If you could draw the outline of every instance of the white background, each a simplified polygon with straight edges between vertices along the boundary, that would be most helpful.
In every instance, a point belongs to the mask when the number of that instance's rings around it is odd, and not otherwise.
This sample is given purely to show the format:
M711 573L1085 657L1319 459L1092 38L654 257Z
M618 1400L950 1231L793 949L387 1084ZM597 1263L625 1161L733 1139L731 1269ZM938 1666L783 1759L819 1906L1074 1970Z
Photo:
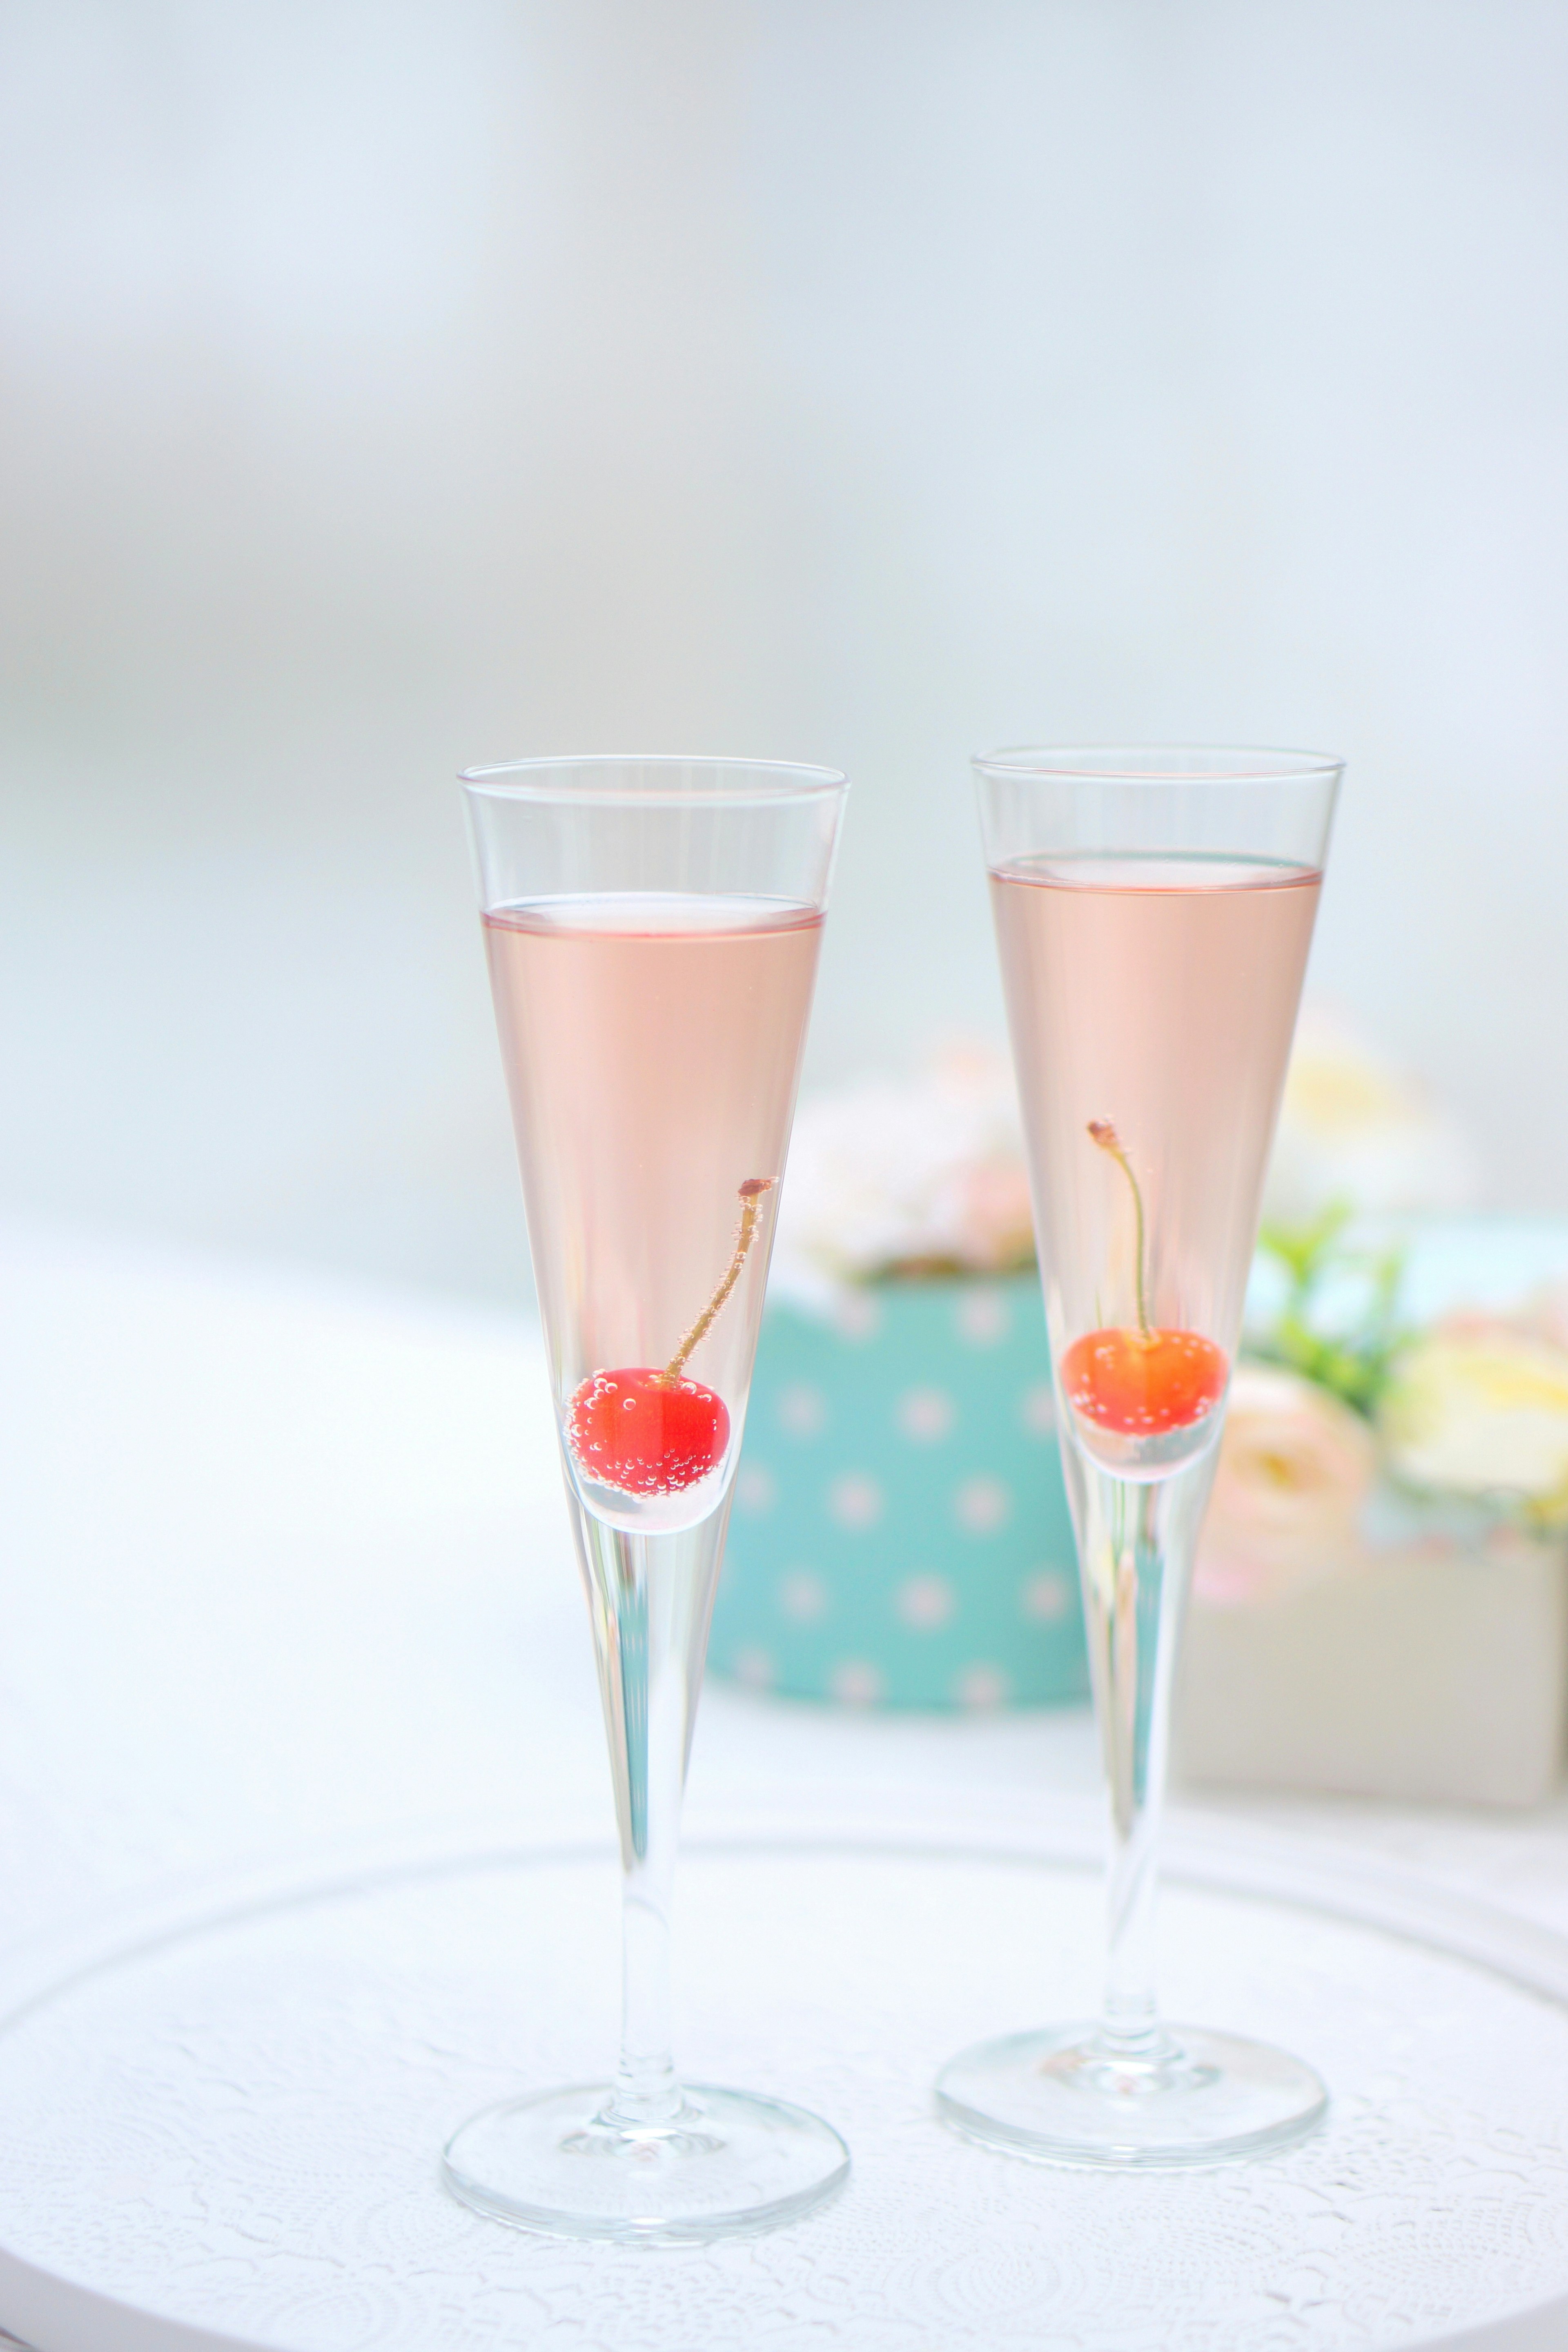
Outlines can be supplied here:
M1425 1074L1475 1132L1494 1203L1550 1211L1567 1200L1568 676L1568 11L1533 0L16 0L0 15L0 1203L484 1290L521 1288L523 1244L451 771L468 761L577 748L717 750L832 761L856 778L812 1053L817 1080L911 1056L934 1024L998 1019L964 758L1017 740L1255 739L1342 750L1352 766L1312 982Z

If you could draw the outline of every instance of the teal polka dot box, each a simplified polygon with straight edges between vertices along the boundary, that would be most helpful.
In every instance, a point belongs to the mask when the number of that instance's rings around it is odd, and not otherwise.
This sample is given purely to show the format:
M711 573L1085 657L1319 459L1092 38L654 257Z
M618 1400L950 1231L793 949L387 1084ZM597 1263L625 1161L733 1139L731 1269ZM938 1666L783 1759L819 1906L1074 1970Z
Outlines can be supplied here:
M1006 1055L982 1039L947 1040L915 1077L871 1079L803 1105L795 1124L709 1653L712 1671L761 1689L840 1704L948 1709L1074 1701L1088 1690L1075 1548L1057 1448L1049 1360L1012 1076Z
M827 1310L774 1299L764 1318L709 1655L714 1672L782 1694L862 1705L952 1709L1078 1700L1088 1687L1074 1540L1059 1467L1041 1294L1034 1273L1000 1277L888 1281L845 1291Z

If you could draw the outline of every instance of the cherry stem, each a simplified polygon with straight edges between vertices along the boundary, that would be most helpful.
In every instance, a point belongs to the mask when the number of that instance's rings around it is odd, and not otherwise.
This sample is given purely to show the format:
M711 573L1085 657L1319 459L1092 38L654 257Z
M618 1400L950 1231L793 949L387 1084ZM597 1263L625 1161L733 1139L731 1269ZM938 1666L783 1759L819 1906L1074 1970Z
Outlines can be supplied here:
M691 1353L704 1338L735 1286L760 1221L762 1199L777 1182L773 1178L752 1178L742 1183L739 1189L742 1211L735 1245L728 1268L704 1310L685 1335L671 1360L657 1377L660 1386L672 1385L679 1380Z
M1146 1340L1152 1338L1147 1312L1145 1284L1145 1230L1143 1204L1140 1187L1113 1124L1110 1120L1089 1121L1088 1132L1093 1141L1117 1161L1126 1177L1131 1191L1136 1220L1136 1284L1138 1317L1141 1335Z

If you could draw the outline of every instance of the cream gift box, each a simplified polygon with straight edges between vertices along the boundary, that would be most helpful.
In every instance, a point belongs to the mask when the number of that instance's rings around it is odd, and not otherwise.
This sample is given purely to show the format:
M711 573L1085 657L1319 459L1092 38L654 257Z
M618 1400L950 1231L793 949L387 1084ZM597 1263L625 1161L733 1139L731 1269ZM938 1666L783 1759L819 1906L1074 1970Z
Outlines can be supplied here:
M1431 1801L1524 1806L1550 1795L1562 1771L1568 1697L1568 1558L1561 1542L1532 1541L1507 1526L1390 1549L1279 1593L1234 1603L1192 1599L1180 1668L1173 1769L1185 1781Z
M1568 1227L1473 1220L1418 1229L1410 1242L1399 1307L1412 1342L1403 1420L1397 1376L1378 1431L1335 1399L1277 1369L1240 1368L1185 1627L1176 1701L1173 1769L1188 1782L1466 1803L1526 1805L1546 1797L1563 1771L1568 1712L1568 1562L1554 1465L1568 1460L1567 1362L1558 1333L1547 1346L1518 1301L1568 1271Z

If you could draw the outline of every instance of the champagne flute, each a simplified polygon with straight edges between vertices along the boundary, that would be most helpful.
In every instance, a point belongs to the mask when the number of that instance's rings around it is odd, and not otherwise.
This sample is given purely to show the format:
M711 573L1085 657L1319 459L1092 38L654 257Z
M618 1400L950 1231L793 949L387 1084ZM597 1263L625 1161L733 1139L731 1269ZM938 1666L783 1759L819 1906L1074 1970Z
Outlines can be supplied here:
M1024 750L999 752L973 763L1027 1149L1066 1480L1074 1519L1110 1821L1105 2001L1102 2019L1016 2035L964 2052L938 2078L938 2112L969 2138L1037 2158L1118 2167L1214 2163L1286 2144L1317 2123L1327 2098L1317 2074L1295 2059L1235 2035L1162 2022L1155 2003L1152 1936L1173 1669L1196 1538L1207 1499L1342 763L1315 754L1242 751Z
M848 2151L829 2126L783 2101L679 2082L669 2052L669 1906L681 1801L846 782L830 770L724 760L608 757L530 761L465 774L492 989L514 1122L572 1523L586 1593L613 1772L623 1866L623 2033L615 2081L529 2095L477 2116L447 2145L444 2177L458 2197L488 2215L553 2233L621 2241L700 2242L778 2222L807 2210L845 2177Z

